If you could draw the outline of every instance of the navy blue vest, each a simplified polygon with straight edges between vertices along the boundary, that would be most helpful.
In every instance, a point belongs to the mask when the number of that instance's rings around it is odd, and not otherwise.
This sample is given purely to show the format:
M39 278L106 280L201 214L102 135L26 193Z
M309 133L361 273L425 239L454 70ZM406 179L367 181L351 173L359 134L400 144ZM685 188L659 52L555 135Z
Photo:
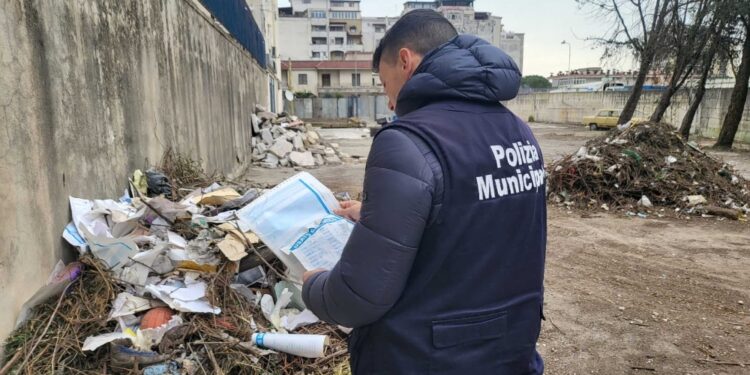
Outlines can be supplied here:
M544 174L541 150L528 125L500 104L453 101L444 101L427 105L402 117L391 126L421 140L436 154L443 171L443 195L434 222L426 229L404 292L393 308L377 323L354 330L349 341L354 374L542 374L543 364L535 349L542 319L543 281L546 240L546 208Z

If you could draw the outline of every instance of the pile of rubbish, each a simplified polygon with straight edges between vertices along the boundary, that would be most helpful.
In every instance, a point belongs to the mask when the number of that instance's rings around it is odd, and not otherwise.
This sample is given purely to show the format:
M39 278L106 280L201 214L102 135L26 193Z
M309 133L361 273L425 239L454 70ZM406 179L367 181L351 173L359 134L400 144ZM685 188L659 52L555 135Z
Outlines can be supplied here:
M339 151L337 144L325 142L310 124L306 124L295 116L290 116L285 113L277 114L266 111L264 107L256 106L256 110L252 117L253 136L252 141L252 159L255 164L265 168L292 167L312 168L327 165L337 165L342 164L342 159L347 160L349 156Z
M185 172L192 164L169 150L165 158L172 162L184 162L182 166L135 172L124 195L118 199L93 200L69 197L72 220L63 230L63 238L78 250L79 260L67 264L59 263L45 285L24 305L15 330L6 342L6 365L0 373L30 374L57 373L216 374L256 374L341 373L348 370L345 339L348 329L323 323L305 307L301 297L300 272L292 273L278 255L278 249L270 249L260 238L262 229L255 231L258 222L248 223L239 218L242 213L263 200L260 211L269 213L268 191L216 183L197 188L176 184L169 175L200 183L209 177L201 172ZM305 189L317 188L309 180ZM303 172L301 178L315 179Z
M707 216L717 216L745 221L750 209L750 183L729 165L706 154L696 144L684 142L670 125L661 123L645 123L636 125L623 125L598 138L591 140L576 152L552 163L548 168L548 196L551 201L570 207L625 210L628 215L641 217L675 215L679 217L692 215Z

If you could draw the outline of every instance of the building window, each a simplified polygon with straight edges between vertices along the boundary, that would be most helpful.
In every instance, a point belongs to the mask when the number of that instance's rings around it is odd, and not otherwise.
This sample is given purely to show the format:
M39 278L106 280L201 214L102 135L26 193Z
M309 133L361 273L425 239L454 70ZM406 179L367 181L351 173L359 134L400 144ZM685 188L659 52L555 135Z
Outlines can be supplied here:
M331 18L338 19L358 19L358 12L350 11L332 11L331 14Z
M342 25L331 25L330 27L330 31L334 32L335 31L344 31L344 26Z
M315 45L323 45L327 44L327 39L324 37L313 37L312 40L312 44Z
M325 87L330 87L331 85L331 75L329 74L322 74L322 86Z
M303 0L303 3L306 4L310 4L311 2L311 0Z
M386 26L383 24L375 24L374 26L375 32L381 33L386 31Z
M312 30L313 32L320 31L326 31L326 26L324 25L312 25Z
M352 85L353 87L357 87L361 86L361 74L357 73L353 73L352 76Z
M321 57L321 53L319 52L312 52L312 58L319 58Z
M307 74L299 74L298 77L298 85L307 85L308 83L308 79Z
M312 11L311 13L311 17L314 18L326 18L326 12L324 11Z
M342 37L336 37L334 41L335 44L338 45L343 45L344 43L344 38Z
M357 31L357 30L356 26L350 26L349 28L349 32L352 33L356 33Z

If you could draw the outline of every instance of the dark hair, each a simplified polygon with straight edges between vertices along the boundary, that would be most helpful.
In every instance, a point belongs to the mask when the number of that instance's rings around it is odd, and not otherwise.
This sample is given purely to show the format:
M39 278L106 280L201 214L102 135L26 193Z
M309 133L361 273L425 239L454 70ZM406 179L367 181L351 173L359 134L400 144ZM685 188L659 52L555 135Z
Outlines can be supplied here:
M420 9L411 11L400 18L388 31L380 42L373 55L373 71L378 72L381 58L389 58L402 48L407 47L420 54L424 55L452 39L458 34L454 26L438 12L428 9Z

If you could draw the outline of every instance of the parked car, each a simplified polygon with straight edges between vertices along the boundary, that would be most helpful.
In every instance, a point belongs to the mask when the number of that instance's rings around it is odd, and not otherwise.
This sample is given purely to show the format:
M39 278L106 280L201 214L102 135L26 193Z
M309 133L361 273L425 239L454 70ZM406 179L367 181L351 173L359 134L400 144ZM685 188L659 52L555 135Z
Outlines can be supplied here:
M621 111L619 110L607 109L603 109L593 116L585 116L582 122L584 126L588 126L590 130L607 129L613 128L618 125L618 121ZM635 124L645 122L645 119L635 117L630 121Z

